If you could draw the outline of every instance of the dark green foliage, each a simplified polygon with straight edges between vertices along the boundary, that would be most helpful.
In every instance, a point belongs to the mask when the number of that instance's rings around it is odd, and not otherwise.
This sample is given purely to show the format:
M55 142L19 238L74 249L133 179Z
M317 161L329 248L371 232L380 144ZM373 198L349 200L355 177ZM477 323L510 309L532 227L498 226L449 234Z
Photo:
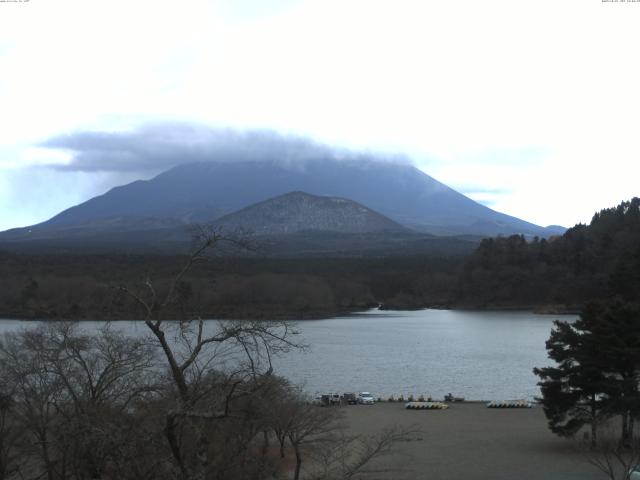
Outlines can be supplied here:
M535 238L529 241L521 236L491 238L483 240L477 250L465 262L455 303L483 306L506 306L523 307L547 305L557 305L577 309L590 301L618 296L627 301L638 301L640 289L640 198L635 198L595 214L589 226L579 224L568 230L562 237L553 237L548 240Z
M572 436L586 424L590 424L592 428L592 442L596 442L596 425L604 419L618 414L622 419L622 441L629 441L634 419L640 414L640 393L638 389L638 381L640 377L640 306L615 301L607 303L591 303L584 308L577 322L556 321L546 346L550 357L558 366L533 369L541 379L542 403L552 431L563 436Z
M606 407L609 413L620 415L622 419L622 442L628 442L633 428L633 421L640 413L640 393L639 389L640 373L640 306L636 304L630 304L616 301L605 305L593 305L586 309L583 318L588 325L592 325L592 335L597 344L597 353L595 357L605 377Z
M584 331L589 328L582 319L573 324L565 321L556 321L550 337L546 344L549 357L557 363L557 367L534 368L534 373L541 378L542 403L551 431L562 436L572 436L586 424L592 425L592 441L595 441L596 425L602 412L602 398L604 391L604 376L596 359L596 355L598 346L593 337Z

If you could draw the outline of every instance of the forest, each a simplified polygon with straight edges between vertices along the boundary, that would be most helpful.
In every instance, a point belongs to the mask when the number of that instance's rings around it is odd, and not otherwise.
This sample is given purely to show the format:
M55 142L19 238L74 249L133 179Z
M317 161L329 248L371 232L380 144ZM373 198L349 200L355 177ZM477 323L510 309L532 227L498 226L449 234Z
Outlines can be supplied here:
M317 318L366 309L381 304L417 308L427 304L443 304L456 279L455 270L461 260L457 258L299 259L258 259L216 257L200 262L179 285L181 300L177 308L197 309L188 313L209 317L240 318ZM35 256L10 253L1 256L3 287L0 291L0 316L7 318L102 319L122 319L139 318L139 308L119 291L121 284L143 289L146 279L151 279L160 291L164 290L184 261L183 257L111 255L79 256ZM182 314L182 311L172 311L168 315Z
M485 238L471 255L432 253L434 254L331 258L281 258L237 256L230 254L209 256L194 266L178 287L180 299L168 316L186 314L222 318L275 319L328 317L378 306L391 309L444 308L513 308L552 312L577 311L590 301L617 296L624 300L634 300L640 287L640 199L635 198L596 213L589 225L578 224L561 236L545 239L516 236ZM166 289L185 259L177 255L77 254L41 255L30 253L0 252L1 273L0 316L7 318L96 319L123 319L140 318L140 307L123 295L120 287L141 288L151 279L160 291Z
M456 297L462 304L484 306L559 306L569 309L577 310L587 302L606 299L615 296L627 301L636 300L640 285L640 199L634 198L615 207L596 212L589 225L579 224L570 229L562 236L528 241L522 236L491 238L483 240L477 250L465 261L459 276L458 291Z

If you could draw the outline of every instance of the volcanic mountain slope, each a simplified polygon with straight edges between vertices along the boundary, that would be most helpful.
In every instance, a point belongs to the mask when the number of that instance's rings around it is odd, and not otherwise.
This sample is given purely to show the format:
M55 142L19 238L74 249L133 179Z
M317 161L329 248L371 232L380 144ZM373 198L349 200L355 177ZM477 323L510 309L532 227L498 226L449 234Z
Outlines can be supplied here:
M210 222L255 203L294 191L302 191L315 195L338 197L355 201L388 217L399 224L420 231L440 235L473 235L490 236L515 233L544 236L562 232L562 229L547 229L492 210L462 195L410 165L365 159L344 161L317 159L295 164L271 161L205 162L186 164L175 167L147 181L140 181L114 188L108 192L62 212L51 219L38 225L5 233L2 237L37 236L46 237L47 233L66 228L91 224L103 226L108 224L112 230L144 220L146 230L152 230L154 222L164 226L167 222L176 222L184 224Z
M458 255L472 253L480 238L440 237L413 231L366 207L347 199L312 195L302 192L291 192L250 206L218 219L212 226L226 237L237 238L254 247L248 250L233 248L233 241L230 249L224 248L230 255L281 257L342 257L428 255ZM0 233L0 248L29 252L90 253L124 252L137 254L146 253L171 253L188 251L192 246L192 227L178 221L146 217L110 217L71 225L53 225L46 228L23 229Z
M304 192L291 192L247 207L217 220L215 224L228 230L245 229L258 236L286 235L306 231L323 231L356 234L374 232L408 232L406 228L378 213L349 199L311 195Z

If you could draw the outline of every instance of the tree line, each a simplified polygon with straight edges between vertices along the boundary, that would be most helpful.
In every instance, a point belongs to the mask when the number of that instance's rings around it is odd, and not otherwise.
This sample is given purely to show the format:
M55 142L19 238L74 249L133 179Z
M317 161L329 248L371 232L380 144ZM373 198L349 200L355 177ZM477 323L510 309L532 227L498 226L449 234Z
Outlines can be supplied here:
M590 301L618 295L626 299L636 299L640 283L640 199L636 198L596 213L589 225L576 225L561 236L548 239L529 239L519 235L484 239L471 255L395 255L387 257L297 258L241 257L230 254L194 266L191 276L178 287L182 296L199 307L199 315L220 318L309 318L328 317L381 305L385 308L407 309L433 307L524 308L578 311ZM158 289L167 289L175 273L171 267L180 261L179 256L110 254L90 255L64 253L53 255L37 255L0 252L0 277L3 287L0 291L0 316L12 318L102 319L140 318L143 313L135 302L113 286L151 277Z
M555 362L553 366L535 368L534 373L540 377L541 400L551 431L561 436L573 438L582 432L588 441L588 460L611 479L629 479L632 472L640 463L640 436L636 425L640 417L640 299L638 295L640 284L639 240L640 228L640 201L636 198L613 209L604 210L595 215L590 227L579 226L569 232L552 247L548 245L545 255L560 262L559 269L572 274L581 279L582 290L570 290L583 304L578 321L556 321L546 346L549 358ZM531 258L532 245L514 247L511 263L525 262ZM493 244L488 250L495 250Z
M605 209L595 214L589 225L578 224L560 237L528 240L521 236L491 238L483 240L478 248L464 263L455 295L459 303L482 306L528 306L559 305L578 310L589 302L619 296L626 300L637 300L640 286L640 198L634 198L613 208Z
M178 289L183 301L174 305L177 311L164 313L175 315L182 314L182 307L198 306L197 314L211 318L296 319L327 317L366 309L382 304L407 308L420 308L426 305L445 305L455 280L461 257L434 258L430 257L323 259L288 259L218 257L195 265L188 279L184 279ZM174 266L182 262L179 256L109 255L75 255L67 254L40 256L0 252L0 277L3 287L0 291L0 316L7 318L84 319L102 319L109 320L141 318L140 306L116 288L123 283L133 284L150 277L159 291L167 290L175 273Z

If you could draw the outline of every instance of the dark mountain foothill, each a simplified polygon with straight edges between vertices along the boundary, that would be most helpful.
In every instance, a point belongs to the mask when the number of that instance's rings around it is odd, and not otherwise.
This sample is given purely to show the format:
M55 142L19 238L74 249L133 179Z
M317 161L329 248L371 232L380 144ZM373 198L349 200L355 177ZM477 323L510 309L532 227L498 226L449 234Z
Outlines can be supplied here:
M409 229L370 209L349 199L333 197L312 195L302 192L291 192L250 206L216 220L214 223L228 230L244 228L259 236L287 235L307 231L324 231L359 234L377 232L387 232L408 233Z

